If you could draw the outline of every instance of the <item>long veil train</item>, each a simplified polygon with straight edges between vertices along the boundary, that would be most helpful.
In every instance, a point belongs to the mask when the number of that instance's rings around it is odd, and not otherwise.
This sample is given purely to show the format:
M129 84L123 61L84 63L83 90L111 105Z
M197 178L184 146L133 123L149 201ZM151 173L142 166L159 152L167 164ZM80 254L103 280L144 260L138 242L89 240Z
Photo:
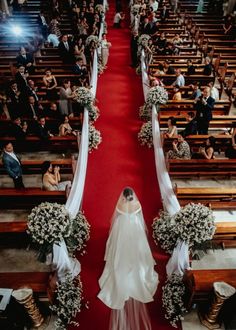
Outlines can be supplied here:
M99 280L99 284L101 289L98 296L106 305L112 309L110 325L110 330L147 330L151 329L150 323L145 304L152 301L158 285L158 276L154 269L155 262L152 256L148 242L146 233L146 229L141 206L136 195L131 188L125 188L119 198L112 218L112 222L109 237L106 246L105 258L106 264L102 275Z

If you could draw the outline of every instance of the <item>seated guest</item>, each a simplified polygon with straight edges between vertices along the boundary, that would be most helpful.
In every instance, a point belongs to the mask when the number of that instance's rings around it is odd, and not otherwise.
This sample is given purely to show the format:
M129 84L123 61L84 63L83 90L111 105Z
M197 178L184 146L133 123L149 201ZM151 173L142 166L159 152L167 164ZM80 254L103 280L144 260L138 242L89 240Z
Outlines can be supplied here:
M212 118L212 111L214 107L215 101L210 95L210 89L209 87L205 87L202 95L197 102L195 106L196 112L197 127L198 133L199 134L207 135L208 133L208 129L210 121Z
M198 82L193 82L192 86L191 84L190 86L193 91L189 98L191 100L198 100L202 94L202 93L200 89L199 84Z
M76 61L75 66L74 64L73 70L74 74L78 75L79 80L82 86L84 86L82 85L86 82L87 72L88 74L87 70L86 65L83 64L83 60L82 58L78 58Z
M12 81L9 88L6 93L7 95L7 106L9 114L11 119L22 115L23 113L23 108L24 98L22 98L22 94L18 88L17 83L14 81Z
M195 66L193 64L191 59L188 59L187 64L187 70L186 75L194 75L195 73Z
M193 153L192 158L195 159L214 159L215 139L213 136L210 136L206 141L205 145L200 147L198 152L197 153Z
M212 75L213 71L213 67L212 67L210 58L208 57L206 57L205 60L205 65L203 71L203 75L207 75L208 76Z
M37 93L38 92L38 88L35 85L34 81L31 79L29 79L28 82L28 94L29 96L33 96L35 100L36 104L37 103L39 102L39 97Z
M173 141L172 146L173 146L173 150L169 150L167 154L167 159L191 159L191 154L189 144L185 141L183 136L179 135L178 136L177 140Z
M36 103L34 96L29 96L28 99L28 104L25 108L25 116L29 118L33 118L33 119L37 120L38 116L39 116L43 113L43 109L42 106L38 105L38 103Z
M165 36L165 32L161 32L160 36L157 38L156 43L156 49L158 54L163 54L165 53L166 43L167 45L167 40Z
M140 31L141 34L151 34L152 30L152 27L149 21L148 17L145 17L143 23L141 24Z
M24 121L22 125L21 120L18 116L17 118L14 119L12 123L11 129L12 137L13 135L16 139L17 140L24 140L26 137L28 133L28 127L27 122Z
M232 132L231 145L225 152L225 156L231 159L236 159L236 122L232 122L232 127L233 131Z
M43 189L49 191L65 191L67 187L70 188L71 186L71 181L64 181L60 182L61 180L60 171L60 167L58 166L53 167L50 161L45 161L42 165L42 179Z
M69 40L67 35L63 35L60 42L58 46L59 54L61 58L64 63L73 63L74 61L74 49L73 45Z
M174 93L172 99L172 100L177 101L181 101L182 99L181 91L179 86L177 85L175 85L174 89Z
M213 82L209 82L208 85L210 89L210 95L215 101L219 101L219 90L215 87Z
M26 97L24 96L28 95L28 84L27 80L28 76L28 72L26 71L24 66L20 65L22 66L19 66L17 72L15 76L15 80L17 84L18 88L22 94L22 97Z
M37 124L35 131L36 129L36 134L42 141L46 141L50 139L50 137L54 136L50 133L50 132L46 124L46 122L45 117L41 117L38 122L38 126Z
M24 66L30 74L34 74L35 69L33 64L34 62L33 56L31 54L27 53L24 47L20 47L20 51L18 56L16 58L18 68L20 66Z
M75 130L73 130L69 123L69 118L68 116L64 116L63 122L62 123L59 127L59 136L64 136L73 135L77 136L77 134Z
M172 43L177 46L181 46L183 44L183 40L180 36L179 34L176 34L172 40Z
M173 44L169 42L167 42L166 47L163 54L166 55L170 55L168 56L175 54L176 54L177 50L176 52L177 48L175 48Z
M164 66L164 70L165 74L175 74L175 70L174 67L172 67L168 61L164 61L163 66Z
M46 110L45 113L46 117L52 118L54 119L58 119L60 116L57 105L56 103L52 102Z
M196 135L197 133L197 122L196 120L193 112L188 112L187 115L186 120L187 118L187 123L185 128L184 130L179 133L184 137L191 135Z
M22 169L20 160L14 152L13 146L11 142L10 143L9 141L4 144L3 148L2 161L5 168L8 174L13 180L15 188L16 189L20 189L24 188L24 186L22 178Z
M158 36L160 23L159 21L156 21L155 24L153 24L150 30L150 34L153 39L154 39Z
M181 87L185 86L185 79L181 72L181 69L176 69L176 80L175 80L173 84L172 82L172 86L174 86L179 85L177 86Z
M169 8L168 10L166 6L164 3L162 10L161 8L160 17L161 21L163 21L163 22L167 19L169 18Z
M176 119L173 117L169 117L167 123L168 127L167 131L164 131L163 133L163 137L166 138L170 138L178 134L177 128L176 125Z
M45 74L43 77L43 82L46 87L46 99L49 100L57 100L58 98L56 87L57 87L57 81L50 68L49 68L45 70Z

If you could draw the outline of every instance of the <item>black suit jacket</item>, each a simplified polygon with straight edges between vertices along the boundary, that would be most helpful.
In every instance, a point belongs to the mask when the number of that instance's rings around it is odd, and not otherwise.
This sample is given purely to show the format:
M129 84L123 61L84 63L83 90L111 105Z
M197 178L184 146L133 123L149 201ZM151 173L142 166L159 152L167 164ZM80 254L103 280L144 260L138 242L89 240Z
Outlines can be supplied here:
M18 140L24 140L26 138L27 134L27 133L23 131L21 126L17 125L14 123L13 122L11 131L13 136Z
M17 65L17 66L21 65L25 66L29 63L32 63L33 65L34 60L32 55L28 53L27 52L26 57L22 56L21 54L16 57Z
M48 127L46 125L43 127L38 123L36 127L36 134L40 139L45 141L49 140L50 137Z
M194 119L193 119L188 123L187 124L185 128L180 134L184 137L191 135L196 135L197 133L197 122L194 117Z
M143 24L141 26L141 34L150 34L152 30L152 27L150 23L146 23L146 25L143 21Z
M59 53L64 63L73 63L74 61L73 46L71 42L69 40L68 42L69 50L67 50L67 49L62 41L61 41L58 46Z
M166 20L164 19L169 18L169 11L167 8L164 13L164 9L162 9L160 13L160 17L162 20Z
M199 100L197 102L195 107L196 109L196 119L198 123L201 122L209 122L212 118L212 110L214 107L215 101L210 95L207 99L207 104L203 104L202 99L203 101L203 97L201 96Z
M21 92L25 95L27 95L27 93L28 85L26 79L25 80L22 76L18 71L15 76L15 79L18 87Z

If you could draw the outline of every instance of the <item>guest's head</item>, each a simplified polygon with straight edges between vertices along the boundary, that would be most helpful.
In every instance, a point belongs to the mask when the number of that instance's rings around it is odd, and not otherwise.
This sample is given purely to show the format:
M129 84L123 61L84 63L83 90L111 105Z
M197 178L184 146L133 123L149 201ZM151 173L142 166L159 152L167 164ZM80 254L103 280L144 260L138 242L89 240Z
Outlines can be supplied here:
M177 137L178 143L182 143L184 141L184 137L181 135L179 133Z
M50 76L52 72L50 68L47 68L45 71L45 75L48 76Z
M66 114L64 117L63 115L63 123L69 123L69 118Z
M46 121L45 117L40 117L39 120L39 124L42 126L44 126L46 122Z
M3 148L5 152L9 152L10 153L14 151L13 145L11 141L6 141L3 146Z
M66 79L63 81L63 86L65 89L69 87L70 87L71 83L70 80Z
M63 35L61 39L63 43L64 42L67 42L68 40L68 35Z
M35 87L35 84L33 80L31 79L29 79L28 82L29 87L32 89Z
M19 53L22 55L26 55L26 51L24 47L20 47L20 49Z
M180 76L181 74L181 69L176 69L176 76Z
M43 175L48 172L51 173L53 169L52 166L51 162L49 161L44 161L42 165L42 175Z
M176 119L172 116L170 117L169 117L167 122L168 126L168 127L172 127L172 126L176 125Z
M215 142L216 140L214 136L210 136L206 141L206 146L211 147L214 149L215 145Z
M15 118L13 119L13 123L18 126L22 125L21 124L21 120L20 117Z
M17 83L14 81L12 81L10 85L10 86L13 91L17 91L18 89Z
M194 116L194 112L188 112L187 115L186 120L187 118L188 123L189 122L193 119L195 115Z
M33 96L29 96L28 99L28 101L30 105L34 105L35 103L35 98Z
M25 67L22 65L21 64L18 68L18 72L21 74L24 74L25 72Z
M103 33L102 35L102 39L106 39L106 33Z
M173 89L175 93L180 92L180 86L176 84L174 87L174 89Z
M57 104L53 102L51 103L50 104L50 110L53 111L57 111Z
M133 199L133 192L132 188L128 187L126 187L123 191L123 195L127 201L132 201Z
M210 96L210 88L209 87L205 87L203 90L203 97L206 98Z
M188 59L187 61L187 65L190 66L193 64L192 59Z

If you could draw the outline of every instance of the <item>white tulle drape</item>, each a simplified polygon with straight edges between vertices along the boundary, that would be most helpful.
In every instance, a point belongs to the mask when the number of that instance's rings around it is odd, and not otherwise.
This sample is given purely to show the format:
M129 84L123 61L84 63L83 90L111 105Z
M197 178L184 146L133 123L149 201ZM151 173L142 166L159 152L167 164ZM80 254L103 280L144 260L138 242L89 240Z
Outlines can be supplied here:
M160 128L157 113L157 107L153 105L152 112L152 128L153 140L155 159L156 170L163 206L166 211L172 215L173 215L180 210L180 205L173 190L172 184L166 166L164 154L162 146L161 139ZM168 276L174 273L182 276L186 268L189 268L189 260L188 245L183 242L179 241L173 252L171 257L168 262L166 268ZM145 54L142 50L141 62L142 78L143 91L145 100L149 89L149 83L146 65L145 62Z
M82 130L80 142L78 141L79 154L74 175L73 183L71 189L70 193L65 206L71 217L71 218L75 218L78 213L80 209L83 196L84 187L86 176L87 165L88 157L89 133L89 118L88 111L85 107L84 112ZM53 269L57 271L58 278L62 281L64 280L65 276L68 272L72 273L73 277L77 276L80 272L81 266L78 260L74 258L70 258L67 249L66 245L63 240L59 245L53 244L53 256L51 262ZM90 83L91 87L91 91L95 98L97 87L98 65L98 58L97 53L95 50L93 61L93 66Z

